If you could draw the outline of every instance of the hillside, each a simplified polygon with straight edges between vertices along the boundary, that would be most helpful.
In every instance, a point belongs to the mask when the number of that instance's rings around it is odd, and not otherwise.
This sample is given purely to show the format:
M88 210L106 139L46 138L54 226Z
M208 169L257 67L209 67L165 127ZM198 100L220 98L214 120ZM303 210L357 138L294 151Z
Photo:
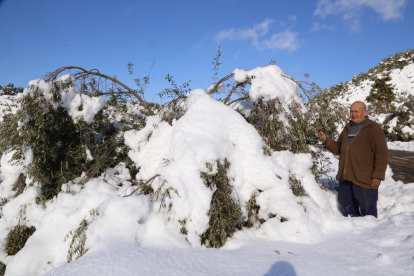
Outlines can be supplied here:
M347 106L358 100L366 102L370 111L369 116L378 122L382 124L384 129L387 133L387 137L393 140L406 141L414 140L414 50L410 49L403 53L399 53L382 60L379 65L369 70L368 72L355 75L352 80L345 83L340 83L330 88L328 92L334 101L342 105Z

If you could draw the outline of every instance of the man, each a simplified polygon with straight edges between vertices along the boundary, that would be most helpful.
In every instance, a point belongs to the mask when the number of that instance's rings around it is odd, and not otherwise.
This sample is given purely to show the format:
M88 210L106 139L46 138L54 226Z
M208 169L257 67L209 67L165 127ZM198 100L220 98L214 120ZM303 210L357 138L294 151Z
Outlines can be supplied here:
M319 138L323 141L326 148L333 153L340 155L338 173L336 177L340 183L338 189L338 199L341 211L344 216L360 216L371 215L377 217L377 211L378 189L381 182L385 177L385 173L388 162L388 150L384 133L379 124L370 120L367 115L367 109L365 103L358 101L351 105L350 112L350 122L346 124L338 140L335 141L326 136L324 132L320 131L318 133Z

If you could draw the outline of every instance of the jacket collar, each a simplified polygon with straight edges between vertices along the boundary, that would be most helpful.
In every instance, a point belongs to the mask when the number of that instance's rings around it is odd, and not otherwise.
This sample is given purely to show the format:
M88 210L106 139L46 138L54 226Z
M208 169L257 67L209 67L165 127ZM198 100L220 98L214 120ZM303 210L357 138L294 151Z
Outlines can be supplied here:
M363 128L364 128L371 124L371 122L372 122L369 118L367 114L366 119L362 127ZM349 130L351 126L352 125L348 122L345 127L348 129L346 130Z

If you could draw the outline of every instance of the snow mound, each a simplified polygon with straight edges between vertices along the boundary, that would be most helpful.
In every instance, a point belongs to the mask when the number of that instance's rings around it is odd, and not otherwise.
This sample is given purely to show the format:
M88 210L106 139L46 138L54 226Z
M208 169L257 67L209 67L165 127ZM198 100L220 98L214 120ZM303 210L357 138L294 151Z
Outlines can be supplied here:
M266 100L278 99L288 105L294 100L299 103L303 102L299 96L297 84L291 79L283 73L282 69L275 65L271 65L266 67L258 67L249 71L245 71L241 69L237 69L233 72L235 81L241 83L250 80L251 86L249 93L250 98L254 101L261 99Z

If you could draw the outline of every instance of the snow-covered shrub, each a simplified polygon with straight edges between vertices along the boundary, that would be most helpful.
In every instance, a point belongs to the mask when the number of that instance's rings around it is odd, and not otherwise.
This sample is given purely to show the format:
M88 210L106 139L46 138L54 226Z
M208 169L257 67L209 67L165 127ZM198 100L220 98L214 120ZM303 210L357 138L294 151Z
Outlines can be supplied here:
M286 108L282 102L278 99L265 101L261 99L253 103L254 108L247 119L248 122L252 124L263 138L266 144L265 152L269 155L275 151L288 150L297 153L304 152L309 152L309 150L306 143L309 138L315 136L312 131L309 124L305 124L306 116L302 110L302 106L294 101Z
M177 120L182 117L185 113L185 109L183 105L184 99L186 98L181 98L176 101L173 101L165 105L161 112L162 120L169 123L171 125L172 125L174 120Z
M328 89L330 90L329 93L334 96L337 97L343 94L346 90L346 86L344 86L342 82L337 83L339 84L333 86L330 88Z
M110 123L107 117L102 112L105 102L102 98L95 98L82 94L72 86L70 82L57 81L48 84L41 80L31 82L30 88L25 90L20 100L20 109L14 114L5 115L4 121L0 126L0 151L4 153L13 151L13 162L23 162L27 168L25 176L29 178L31 185L36 185L40 188L39 203L43 203L58 194L61 190L61 185L79 176L82 172L86 172L87 177L94 177L100 174L109 167L114 166L126 158L126 152L121 150L123 143L122 138L118 136L118 131L115 125ZM13 188L16 192L14 196L21 194L25 186L25 179L22 173Z
M0 95L13 95L13 96L23 92L23 88L21 87L15 87L13 83L10 83L2 87L0 84Z
M83 256L88 250L85 245L87 237L86 235L86 231L93 220L95 216L99 216L99 207L89 210L89 217L82 220L78 227L70 231L65 237L65 241L70 240L69 248L67 255L67 261L68 263Z
M14 255L22 249L28 239L36 230L33 226L29 227L22 225L17 225L11 230L7 236L6 241L5 252L9 255Z
M392 140L397 141L409 141L414 140L414 95L404 95L399 99L399 103L398 107L393 106L390 111L391 113L387 115L382 125L387 137Z
M371 108L376 114L382 113L386 113L389 109L392 102L395 101L396 97L393 91L393 87L388 83L391 79L388 75L381 78L376 78L373 84L371 91L369 95L366 99L368 103L370 103Z
M60 191L60 184L57 184L64 160L64 156L69 149L79 147L79 135L77 135L74 125L67 112L61 107L54 108L52 104L58 102L60 99L56 84L53 88L47 85L46 91L33 83L29 91L20 100L21 108L14 114L10 114L4 117L4 121L0 126L0 151L3 153L14 151L13 158L14 162L24 162L27 167L27 174L35 183L39 183L39 187L42 191L41 198L45 200L49 199L55 195Z
M313 131L309 123L308 111L300 94L298 86L306 93L306 91L301 83L284 74L282 70L274 64L263 68L259 67L250 71L245 71L237 68L233 73L236 83L245 85L250 84L250 90L246 92L249 101L252 106L247 115L245 113L246 120L254 126L263 138L266 144L265 151L269 154L274 151L289 150L296 153L303 152L309 152L306 142L315 136ZM230 94L237 85L228 93Z
M87 220L83 220L79 225L78 227L70 231L65 238L65 241L70 238L71 238L71 240L67 256L67 261L68 263L83 256L88 250L85 247L86 238L86 233L85 233L89 225L89 223Z
M146 110L135 101L116 101L116 98L111 98L103 109L102 111L105 118L105 123L110 124L122 125L122 131L125 131L133 129L140 129L145 127L145 114ZM154 111L160 109L159 105L155 103L154 104L150 103L149 105L152 106Z
M184 240L195 247L205 244L210 247L220 247L239 229L251 227L259 228L268 221L274 219L280 222L290 221L293 217L282 209L279 202L269 209L267 198L277 190L272 190L273 185L282 185L285 193L289 194L289 198L312 196L303 180L303 175L292 168L275 173L268 162L276 152L288 151L307 154L310 164L308 173L312 175L312 158L306 140L311 137L315 137L307 110L299 94L295 81L282 75L280 68L272 66L247 71L239 70L234 74L236 82L249 80L252 109L249 115L244 118L224 104L211 98L208 94L212 91L195 90L185 97L185 102L181 105L186 112L174 121L163 120L163 116L148 117L146 127L138 131L132 131L125 133L126 142L131 148L129 155L140 169L137 175L138 187L135 191L150 198L165 217L168 227L181 234ZM263 172L264 167L268 168L266 176L257 174L254 168ZM299 207L300 212L304 212L304 207Z
M164 98L170 101L162 106L161 114L162 120L167 122L172 125L173 120L177 120L183 116L185 112L185 108L184 105L187 94L191 91L190 86L190 81L186 82L179 86L175 81L171 75L167 75L166 80L170 83L171 87L165 89L158 94L158 95L162 101Z
M299 180L295 177L296 176L292 174L289 176L289 180L290 188L291 189L293 194L298 197L301 196L308 196L308 195L302 185L300 180Z
M215 190L211 199L211 206L208 212L209 219L209 227L201 236L201 244L204 244L208 247L220 247L224 245L227 239L231 237L235 231L241 229L244 218L241 209L239 200L230 179L227 174L227 172L231 164L225 159L223 162L217 161L215 165L215 173L213 173L213 165L208 163L206 165L208 169L208 172L201 172L200 175L204 180L204 184L212 190Z
M0 125L0 152L2 153L1 178L7 180L0 184L2 193L0 209L20 198L34 198L38 206L33 202L16 205L18 213L15 220L7 223L9 230L5 243L1 248L9 255L14 255L23 248L27 240L36 230L31 220L26 220L25 211L32 213L37 208L47 209L49 202L62 192L62 186L78 178L81 185L91 178L96 177L122 161L127 161L133 167L132 161L127 157L127 149L119 132L119 126L110 122L112 116L107 116L101 111L106 102L101 98L96 98L81 94L72 84L73 79L69 77L54 82L32 81L29 89L25 89L24 93L19 95L19 109L14 113L5 114L3 121ZM71 192L69 187L65 192ZM76 256L81 256L82 251ZM109 110L108 114L114 113Z
M256 198L262 191L258 190L252 194L250 199L249 200L245 205L246 210L247 214L247 220L245 221L243 226L248 227L246 228L256 227L260 227L258 226L266 221L264 219L260 219L259 216L260 207L257 203Z
M26 181L25 183L26 178L23 173L21 173L18 178L16 182L14 184L12 188L13 192L14 190L15 192L14 196L16 197L23 193L24 190L26 186Z
M332 92L332 90L325 89L315 97L310 100L307 104L308 108L311 110L310 119L315 130L320 130L326 133L326 135L335 139L337 138L340 131L343 127L346 122L348 117L349 111L348 107L344 105L336 100L336 94Z

